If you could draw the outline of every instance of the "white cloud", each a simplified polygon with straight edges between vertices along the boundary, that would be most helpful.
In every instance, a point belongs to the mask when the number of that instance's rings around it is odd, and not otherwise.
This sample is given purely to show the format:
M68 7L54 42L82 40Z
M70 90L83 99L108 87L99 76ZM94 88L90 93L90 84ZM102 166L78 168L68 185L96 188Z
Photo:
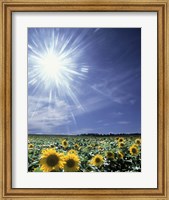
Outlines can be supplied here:
M29 107L28 112L28 122L29 130L39 130L48 132L53 130L53 128L58 127L63 125L68 124L71 122L71 116L69 111L69 107L65 102L57 100L57 104L53 99L49 107L48 98L44 97L41 97L38 99L32 96L29 96L28 99L29 104L28 102ZM55 103L54 106L51 106L53 102L54 103Z
M101 99L95 96L96 97L90 97L82 101L81 104L76 105L74 104L69 104L62 100L56 99L51 99L49 103L49 97L43 96L37 98L37 94L36 96L28 96L28 122L29 132L37 130L39 132L51 132L61 130L64 125L64 127L63 131L64 130L70 126L75 126L76 122L76 118L80 115L94 111L103 107L106 106L105 102Z

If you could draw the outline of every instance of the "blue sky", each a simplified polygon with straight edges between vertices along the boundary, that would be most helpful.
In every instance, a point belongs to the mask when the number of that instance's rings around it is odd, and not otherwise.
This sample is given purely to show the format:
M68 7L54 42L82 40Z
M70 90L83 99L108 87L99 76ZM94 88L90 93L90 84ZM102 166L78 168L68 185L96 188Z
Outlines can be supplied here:
M122 133L141 132L141 28L29 28L28 31L28 132L40 134L69 134L92 133Z

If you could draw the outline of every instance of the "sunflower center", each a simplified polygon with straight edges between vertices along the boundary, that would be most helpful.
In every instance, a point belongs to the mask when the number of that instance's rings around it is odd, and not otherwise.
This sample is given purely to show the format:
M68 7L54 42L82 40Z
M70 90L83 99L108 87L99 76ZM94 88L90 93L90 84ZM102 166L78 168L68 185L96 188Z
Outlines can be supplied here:
M75 163L76 162L72 159L69 159L67 162L67 166L71 168L74 167Z
M59 158L55 155L49 155L46 160L47 165L52 167L58 164L59 160Z
M110 151L108 154L109 158L110 157L113 155Z
M118 140L121 142L124 140L122 139Z
M120 159L122 156L120 153L119 155Z
M134 148L132 148L132 153L136 153L136 149Z
M99 163L101 161L100 158L96 158L95 161L97 163Z
M67 142L65 140L64 145L67 145Z
M54 170L49 171L52 172L56 172L56 170L52 169Z

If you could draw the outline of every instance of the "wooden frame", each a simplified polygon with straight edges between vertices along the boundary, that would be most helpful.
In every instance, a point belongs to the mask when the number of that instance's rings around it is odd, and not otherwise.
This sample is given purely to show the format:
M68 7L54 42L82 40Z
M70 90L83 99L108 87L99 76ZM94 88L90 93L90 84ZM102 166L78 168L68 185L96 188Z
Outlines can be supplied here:
M167 12L169 13L169 1L150 0L148 1L140 0L128 1L100 0L102 1L92 0L73 1L53 0L36 0L36 2L32 0L0 0L0 27L1 25L0 34L0 87L1 101L0 108L1 114L0 155L0 189L1 199L24 199L28 198L33 199L37 198L64 199L123 199L155 199L162 200L169 199L169 188L168 184L169 179L167 166L169 166L169 147L167 147L167 139L169 142L168 126L167 121L168 123L168 89L169 79L167 65L169 62L169 57L167 54L167 50L169 50L169 45L167 41L169 34L169 21L167 17ZM11 83L11 27L12 13L18 11L86 11L129 11L133 12L142 11L152 12L153 11L158 13L158 91L158 189L75 189L43 189L43 194L41 189L13 189L11 186L12 179L11 164L12 160L11 153L11 139L12 135L11 124L11 117L12 115L11 110L12 106L11 97L12 90Z

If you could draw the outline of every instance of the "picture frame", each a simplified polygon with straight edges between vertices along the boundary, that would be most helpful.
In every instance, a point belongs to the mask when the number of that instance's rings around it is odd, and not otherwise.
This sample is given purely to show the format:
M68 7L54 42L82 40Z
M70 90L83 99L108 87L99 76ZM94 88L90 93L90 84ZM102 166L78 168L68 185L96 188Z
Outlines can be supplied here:
M1 19L0 26L0 42L1 46L0 51L0 64L1 76L0 80L1 94L1 127L0 142L1 146L0 161L1 159L0 170L1 188L0 186L1 199L48 199L46 198L55 199L136 199L152 199L165 200L169 199L169 191L168 180L169 150L167 143L169 139L168 130L168 87L169 81L167 65L168 67L169 57L167 54L169 46L168 45L169 28L167 12L169 12L169 2L152 0L146 1L129 1L119 2L114 0L110 1L106 0L97 2L96 0L88 1L74 1L52 0L38 0L34 2L31 0L2 0L0 3L0 15ZM144 188L136 189L132 188L128 189L96 189L75 189L57 189L19 188L12 188L12 109L12 75L11 71L12 65L12 32L12 12L36 12L78 12L76 11L83 12L85 11L90 12L108 12L157 12L158 27L157 30L158 39L157 43L158 48L157 61L158 68L157 87L158 88L157 95L158 102L157 103L157 116L158 120L157 125L158 142L157 147L158 151L157 164L158 168L157 175L157 188Z

